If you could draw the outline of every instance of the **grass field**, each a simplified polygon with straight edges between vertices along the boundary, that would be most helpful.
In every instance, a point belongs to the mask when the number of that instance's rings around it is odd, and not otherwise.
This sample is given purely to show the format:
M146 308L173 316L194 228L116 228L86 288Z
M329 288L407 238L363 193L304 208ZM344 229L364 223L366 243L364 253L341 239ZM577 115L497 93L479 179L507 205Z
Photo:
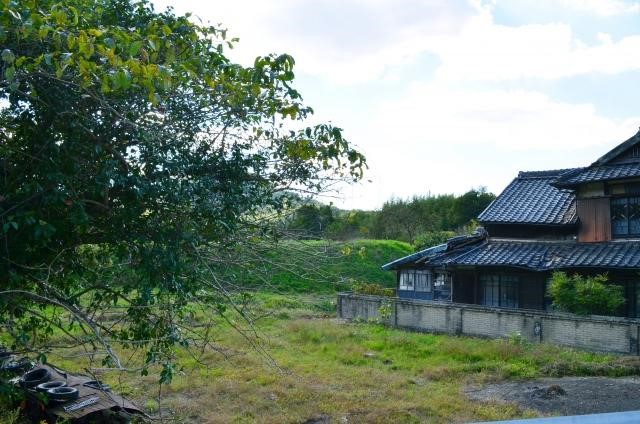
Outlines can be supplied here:
M527 379L541 376L574 375L626 375L636 373L636 369L618 358L544 345L528 345L516 340L490 340L406 332L371 323L346 323L337 321L328 310L334 297L320 296L309 297L263 294L256 297L256 308L267 315L256 323L264 354L252 348L237 331L221 324L215 335L216 344L224 348L223 353L207 352L198 361L183 351L178 352L184 368L171 385L162 387L160 399L157 377L107 374L103 377L118 390L131 397L153 414L176 418L180 422L239 422L297 423L315 417L329 416L333 422L424 422L445 423L535 416L533 411L520 410L512 405L470 402L461 392L466 385L506 379ZM68 369L79 368L77 357L51 357L51 361Z
M513 405L469 401L461 391L469 385L511 379L529 379L542 376L587 375L619 376L637 374L638 367L619 357L582 352L546 345L529 345L514 337L509 340L489 340L408 332L385 327L376 323L345 323L335 319L335 291L348 288L349 279L393 285L393 274L381 271L380 265L410 252L408 244L390 241L360 241L355 243L328 244L320 242L308 242L286 245L270 250L268 262L246 261L250 266L262 267L269 279L266 285L238 267L230 271L260 290L253 295L252 309L255 323L242 334L221 319L211 333L213 347L196 352L179 349L176 358L183 368L170 385L158 385L158 372L143 377L137 372L97 372L98 376L155 416L187 423L232 423L236 422L299 423L312 418L330 417L331 422L367 423L462 422L535 416L533 411L521 410ZM84 372L88 356L83 350L52 350L47 356L50 362L69 371ZM142 353L119 350L132 368L143 363ZM304 260L298 263L291 259L291 250L304 253ZM198 325L204 316L193 315L193 325ZM311 271L305 270L304 264L315 263ZM238 326L243 321L232 317Z

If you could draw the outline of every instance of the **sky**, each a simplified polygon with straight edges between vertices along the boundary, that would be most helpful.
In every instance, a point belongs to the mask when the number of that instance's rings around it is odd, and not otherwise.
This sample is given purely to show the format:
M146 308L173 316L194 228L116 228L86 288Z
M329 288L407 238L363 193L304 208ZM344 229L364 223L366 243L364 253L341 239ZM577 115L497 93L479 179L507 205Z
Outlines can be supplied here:
M255 0L155 0L156 9L162 10L171 4L177 13L191 12L204 23L219 24L241 40L227 54L233 61L250 66L256 56L271 53L290 53L295 59L295 86L315 112L314 122L330 122L344 129L344 136L366 155L369 167L363 182L341 188L339 196L320 199L342 208L377 209L388 199L446 193L461 194L480 185L497 194L521 171L585 166L636 133L640 124L638 93L640 86L640 1L608 0Z

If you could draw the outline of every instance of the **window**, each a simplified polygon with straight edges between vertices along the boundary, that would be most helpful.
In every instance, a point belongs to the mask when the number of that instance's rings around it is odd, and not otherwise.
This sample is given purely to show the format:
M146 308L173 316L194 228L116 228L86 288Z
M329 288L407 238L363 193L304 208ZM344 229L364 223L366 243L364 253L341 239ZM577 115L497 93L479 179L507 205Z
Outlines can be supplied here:
M518 308L518 279L516 276L502 275L500 278L500 306L510 308Z
M432 273L426 270L404 270L400 272L399 290L405 290L427 292L431 291L432 281Z
M480 275L481 297L481 304L489 306L512 308L517 308L519 304L518 301L518 277L510 275Z
M450 281L450 277L449 274L440 272L436 274L435 286L437 287L441 287L449 285Z
M431 276L432 274L428 271L421 270L415 272L415 291L426 292L431 292Z
M481 304L489 306L500 306L499 276L495 275L483 275L480 279L482 290L482 295Z
M436 276L434 284L434 299L437 300L447 301L451 301L451 285L452 279L450 274L446 272L438 272Z
M403 270L400 274L399 290L414 290L413 280L414 274L413 270Z
M640 236L640 197L627 197L623 198L615 198L611 200L611 219L612 235L615 237Z

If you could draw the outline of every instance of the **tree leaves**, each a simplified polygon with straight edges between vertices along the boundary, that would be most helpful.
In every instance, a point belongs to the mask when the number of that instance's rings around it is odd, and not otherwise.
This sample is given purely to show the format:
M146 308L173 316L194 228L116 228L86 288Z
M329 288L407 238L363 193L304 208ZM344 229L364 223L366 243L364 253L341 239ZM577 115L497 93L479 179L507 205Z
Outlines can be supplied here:
M197 254L205 248L233 249L234 244L261 237L270 223L261 221L286 203L282 190L320 191L335 178L360 178L366 159L343 138L341 129L325 124L299 129L312 110L302 103L300 94L292 87L294 60L290 55L259 56L252 68L233 64L225 55L225 30L195 25L185 16L154 12L149 2L79 0L20 2L19 14L13 1L0 4L1 67L0 95L11 103L0 111L0 166L5 184L0 201L2 249L0 256L0 286L35 294L45 285L49 296L79 310L76 322L92 334L91 318L120 301L128 310L117 328L100 334L114 341L148 347L150 362L164 364L160 379L168 383L176 369L171 362L171 348L190 343L175 326L187 302L202 298L212 299L222 311L229 300L201 276L209 268ZM20 298L15 309L0 308L0 319L32 327L36 302Z
M131 85L132 80L131 75L127 69L122 69L113 73L110 78L112 90L120 90L120 89L124 90L128 89Z
M142 43L144 43L140 40L136 40L138 41L133 41L129 46L129 55L132 56L136 56L139 52L142 46Z

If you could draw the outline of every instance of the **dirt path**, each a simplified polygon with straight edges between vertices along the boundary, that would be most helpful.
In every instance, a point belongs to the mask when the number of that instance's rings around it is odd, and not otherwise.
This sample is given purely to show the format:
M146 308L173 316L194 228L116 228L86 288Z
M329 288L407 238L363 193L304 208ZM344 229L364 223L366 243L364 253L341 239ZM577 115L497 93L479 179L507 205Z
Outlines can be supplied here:
M571 415L636 410L640 410L640 378L636 377L615 378L597 377L565 377L563 378L548 378L530 381L510 382L491 384L480 387L470 387L465 390L465 394L471 399L479 401L494 401L515 403L524 408L536 410L545 415Z

